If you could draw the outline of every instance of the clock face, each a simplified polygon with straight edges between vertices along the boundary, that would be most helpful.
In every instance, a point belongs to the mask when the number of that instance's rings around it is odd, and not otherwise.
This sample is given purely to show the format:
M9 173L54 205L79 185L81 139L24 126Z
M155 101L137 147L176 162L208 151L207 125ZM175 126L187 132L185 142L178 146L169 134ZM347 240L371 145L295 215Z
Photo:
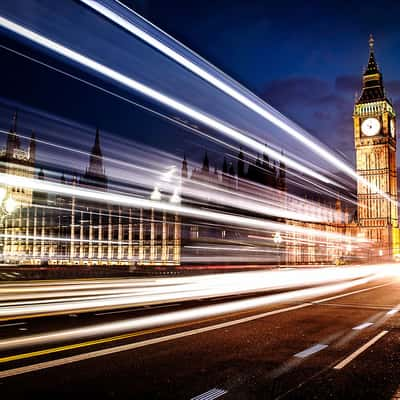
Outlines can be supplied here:
M374 118L368 118L362 122L361 129L363 134L367 136L374 136L378 134L381 128L381 125L378 119Z
M395 123L394 119L391 119L390 122L390 132L392 137L395 138Z

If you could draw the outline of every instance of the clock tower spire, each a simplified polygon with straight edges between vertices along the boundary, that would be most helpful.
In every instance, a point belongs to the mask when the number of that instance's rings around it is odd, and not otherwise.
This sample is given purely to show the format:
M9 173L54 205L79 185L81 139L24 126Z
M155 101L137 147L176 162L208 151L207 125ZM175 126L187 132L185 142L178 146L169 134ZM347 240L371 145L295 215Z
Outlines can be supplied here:
M385 93L382 76L375 58L374 39L370 34L369 43L369 55L368 64L362 76L362 89L360 97L356 101L353 114L356 157L356 167L358 175L364 178L371 186L366 185L359 181L357 185L358 213L358 220L361 232L369 239L375 243L374 256L390 256L398 253L398 220L397 197L396 136L396 115L392 105ZM375 186L379 191L371 189Z

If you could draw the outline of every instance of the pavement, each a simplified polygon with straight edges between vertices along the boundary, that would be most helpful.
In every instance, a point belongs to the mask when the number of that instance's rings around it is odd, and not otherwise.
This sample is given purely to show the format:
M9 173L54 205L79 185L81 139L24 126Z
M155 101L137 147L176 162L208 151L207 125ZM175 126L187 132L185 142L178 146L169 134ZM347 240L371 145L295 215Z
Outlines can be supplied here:
M126 332L119 335L99 335L89 340L64 340L53 344L44 344L3 351L0 358L0 391L7 399L46 398L169 399L376 399L393 399L400 393L400 310L400 279L394 277L377 279L326 295L275 303L248 310L151 328L146 330ZM104 324L155 315L165 316L174 311L191 310L226 303L226 299L205 299L179 303L151 305L129 309L91 312L27 319L23 318L0 322L0 334L2 338L21 338L30 335L43 335L50 331L87 327L99 323Z

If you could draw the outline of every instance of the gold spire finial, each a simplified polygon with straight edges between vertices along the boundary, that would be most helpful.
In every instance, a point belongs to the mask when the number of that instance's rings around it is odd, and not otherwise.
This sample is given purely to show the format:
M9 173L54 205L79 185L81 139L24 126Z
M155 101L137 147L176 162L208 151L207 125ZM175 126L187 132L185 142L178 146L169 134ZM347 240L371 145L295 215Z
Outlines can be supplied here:
M372 52L374 49L374 39L372 34L371 32L369 39L369 43L370 51Z

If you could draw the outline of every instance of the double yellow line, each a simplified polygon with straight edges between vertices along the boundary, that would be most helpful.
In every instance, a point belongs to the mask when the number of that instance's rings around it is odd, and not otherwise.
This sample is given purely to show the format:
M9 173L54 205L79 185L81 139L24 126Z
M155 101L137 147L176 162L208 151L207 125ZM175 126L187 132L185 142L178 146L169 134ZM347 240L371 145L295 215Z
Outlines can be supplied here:
M56 353L71 350L117 341L154 333L190 326L192 325L205 323L222 319L230 318L250 313L249 311L243 311L224 316L222 316L211 318L169 326L140 331L130 333L101 339L94 340L57 347L40 350L27 353L23 353L0 358L0 364L34 357Z

